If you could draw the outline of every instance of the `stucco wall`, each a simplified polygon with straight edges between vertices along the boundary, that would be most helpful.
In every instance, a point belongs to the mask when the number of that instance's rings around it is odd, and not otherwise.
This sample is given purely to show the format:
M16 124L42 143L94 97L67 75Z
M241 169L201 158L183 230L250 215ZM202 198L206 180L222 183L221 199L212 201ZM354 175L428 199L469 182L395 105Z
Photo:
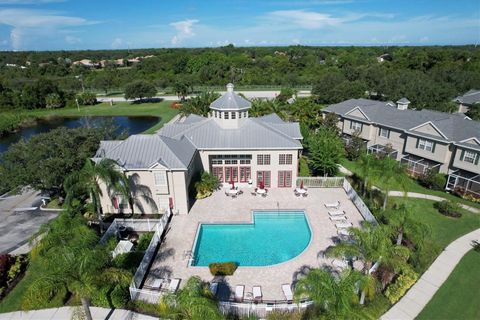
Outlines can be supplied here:
M360 134L360 138L367 140L371 140L372 126L372 125L358 121L355 121L362 123L362 130ZM342 132L346 134L352 135L353 134L355 130L350 128L350 123L351 125L352 120L348 119L344 119L343 124Z
M416 148L417 141L417 137L412 136L408 136L406 142L405 148L405 152L411 154L431 160L441 163L440 170L441 173L447 173L450 162L450 158L452 153L449 149L449 145L440 143L435 141L436 144L434 152L424 150Z
M479 174L480 174L480 160L478 164L471 163L464 161L460 160L461 155L462 151L462 148L457 147L455 153L454 152L454 157L452 165L456 168L461 169ZM480 152L477 156L478 157L480 156ZM464 149L467 150L469 149Z
M391 144L394 150L398 151L396 160L400 160L403 156L405 141L405 134L402 132L390 129L390 133L388 138L379 136L380 127L374 126L372 129L372 139L368 141L367 146L378 144L383 145Z

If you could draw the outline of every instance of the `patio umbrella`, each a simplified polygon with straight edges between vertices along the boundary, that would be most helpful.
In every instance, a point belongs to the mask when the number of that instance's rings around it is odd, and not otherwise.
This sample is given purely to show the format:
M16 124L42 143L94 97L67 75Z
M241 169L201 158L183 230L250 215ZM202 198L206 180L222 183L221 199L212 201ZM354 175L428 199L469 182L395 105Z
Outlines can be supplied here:
M113 204L114 208L118 210L119 208L118 199L117 197L113 197Z
M233 177L230 181L232 191L234 188L235 190L235 187L233 179Z
M301 180L300 189L303 189L304 188L304 184L303 180Z
M265 186L263 180L261 183L260 181L259 188L263 190L264 188L265 190Z

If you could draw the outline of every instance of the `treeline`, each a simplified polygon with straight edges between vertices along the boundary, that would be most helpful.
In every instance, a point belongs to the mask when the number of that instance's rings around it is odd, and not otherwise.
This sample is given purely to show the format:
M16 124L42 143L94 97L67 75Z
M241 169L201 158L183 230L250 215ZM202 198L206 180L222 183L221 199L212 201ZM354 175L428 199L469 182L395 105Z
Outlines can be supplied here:
M456 96L474 88L480 88L480 51L473 46L415 47L306 47L302 46L238 48L231 46L216 48L186 49L159 49L39 52L0 52L0 72L4 87L16 90L40 78L47 78L55 82L64 91L78 91L82 89L109 92L114 89L123 89L127 84L137 80L147 80L160 89L173 88L182 84L192 88L196 86L222 86L231 81L238 86L270 85L284 87L313 87L319 103L334 103L350 98L367 97L385 100L395 100L404 96L413 102L414 107L449 110L453 107L447 103ZM147 55L151 57L125 67L108 64L103 68L91 68L80 65L73 65L73 61L89 59L95 62L124 58L128 59ZM7 62L17 67L6 66Z

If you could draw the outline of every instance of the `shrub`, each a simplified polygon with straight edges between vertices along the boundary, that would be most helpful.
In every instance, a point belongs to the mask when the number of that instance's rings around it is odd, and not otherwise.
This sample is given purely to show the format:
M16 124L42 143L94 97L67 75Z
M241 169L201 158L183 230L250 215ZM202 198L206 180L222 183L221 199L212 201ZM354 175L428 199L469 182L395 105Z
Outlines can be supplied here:
M392 304L396 303L405 293L416 281L418 278L418 274L413 271L413 270L409 268L405 268L398 277L394 283L388 286L385 292L385 295Z
M135 251L133 252L125 253L117 255L113 260L112 262L115 267L130 271L133 273L135 272L143 258L144 254L143 252L139 252Z
M209 196L213 193L213 191L218 189L220 185L220 184L218 180L214 175L204 171L201 175L200 180L195 183L196 197L196 199L201 199L205 198Z
M136 246L136 251L142 252L146 251L153 237L154 233L145 233L141 235L138 241L137 248Z
M91 304L95 306L100 307L110 308L112 307L110 302L109 299L111 288L108 286L106 286L94 291L91 295Z
M299 161L299 176L302 177L309 177L312 175L309 167L307 159L305 157L301 157Z
M210 263L209 265L209 269L212 275L217 276L224 276L233 275L238 266L235 262L226 262L222 263Z
M129 287L124 285L117 285L112 291L110 295L111 297L111 302L114 308L124 308L127 304L130 299Z
M463 215L458 211L460 210L460 206L456 203L450 201L444 200L445 201L437 202L433 205L440 213L446 216L457 218L461 217Z
M430 189L435 190L443 191L446 184L446 175L430 171L426 174L421 176L419 179L420 184Z
M11 282L23 271L27 261L27 256L23 255L21 255L14 258L14 262L11 266L8 272L7 279L9 283Z
M93 105L97 104L97 98L95 94L90 92L85 92L77 95L76 98L78 102L78 104L83 105Z

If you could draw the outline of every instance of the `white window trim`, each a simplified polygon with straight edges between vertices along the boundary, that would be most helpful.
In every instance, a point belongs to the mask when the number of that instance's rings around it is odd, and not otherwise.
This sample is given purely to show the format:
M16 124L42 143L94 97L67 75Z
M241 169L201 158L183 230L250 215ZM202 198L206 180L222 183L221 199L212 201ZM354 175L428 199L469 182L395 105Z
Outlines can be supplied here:
M478 153L471 151L465 150L463 158L463 162L464 161L468 163L474 164L478 155ZM472 160L470 161L471 160L466 160L468 159L467 158Z
M419 141L418 148L422 150L431 152L433 149L434 142L431 141L426 139L419 139Z
M361 132L362 130L362 123L355 121L351 121L351 127L353 131L357 131Z
M166 171L154 171L154 185L157 187L166 187L168 183L167 180L167 175ZM157 174L162 174L163 182L164 183L158 183L159 181L157 179Z
M389 134L389 131L391 130L384 128L381 127L380 130L380 136L386 138L388 138Z

